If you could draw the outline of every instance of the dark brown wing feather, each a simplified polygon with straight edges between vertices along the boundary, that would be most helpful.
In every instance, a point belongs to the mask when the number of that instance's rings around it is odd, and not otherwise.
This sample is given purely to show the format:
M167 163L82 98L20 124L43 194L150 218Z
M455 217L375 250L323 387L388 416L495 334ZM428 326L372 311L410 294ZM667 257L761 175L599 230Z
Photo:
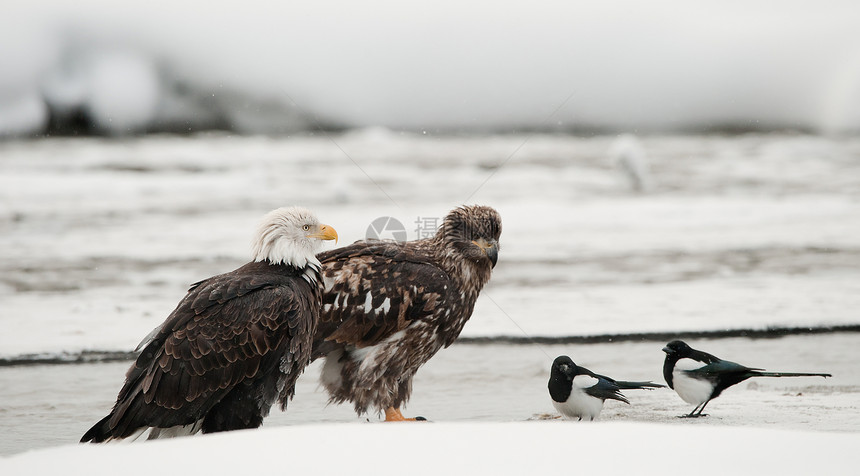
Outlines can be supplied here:
M313 334L317 309L318 290L303 280L293 268L272 266L264 263L251 263L233 272L217 276L194 284L129 370L113 411L104 422L101 436L95 425L82 441L129 436L137 429L144 426L165 427L190 424L202 418L226 394L240 382L262 378L277 373L282 361L292 363L294 376L279 397L283 404L291 394L294 382L310 355L310 338Z
M359 347L374 345L417 320L430 320L443 309L440 305L455 288L448 275L434 263L425 242L417 241L405 243L385 242L361 242L317 255L323 266L322 274L325 286L318 328L314 342L313 358L320 358L338 345L349 344ZM372 296L368 302L368 292Z

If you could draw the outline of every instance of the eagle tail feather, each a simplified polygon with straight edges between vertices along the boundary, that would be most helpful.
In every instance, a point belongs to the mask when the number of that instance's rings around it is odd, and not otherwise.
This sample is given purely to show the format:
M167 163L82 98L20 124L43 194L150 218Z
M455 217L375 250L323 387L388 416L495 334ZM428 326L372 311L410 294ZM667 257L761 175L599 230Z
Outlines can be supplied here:
M84 434L80 441L82 443L90 442L97 443L105 442L112 437L110 429L109 422L113 415L109 414L94 425Z

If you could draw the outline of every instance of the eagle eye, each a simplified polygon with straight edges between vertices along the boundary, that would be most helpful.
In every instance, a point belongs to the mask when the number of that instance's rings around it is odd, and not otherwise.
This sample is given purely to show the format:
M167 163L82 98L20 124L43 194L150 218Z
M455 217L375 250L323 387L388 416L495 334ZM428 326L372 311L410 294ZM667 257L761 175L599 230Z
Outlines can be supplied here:
M302 229L305 231L309 231L310 229L310 225L306 224L302 226Z

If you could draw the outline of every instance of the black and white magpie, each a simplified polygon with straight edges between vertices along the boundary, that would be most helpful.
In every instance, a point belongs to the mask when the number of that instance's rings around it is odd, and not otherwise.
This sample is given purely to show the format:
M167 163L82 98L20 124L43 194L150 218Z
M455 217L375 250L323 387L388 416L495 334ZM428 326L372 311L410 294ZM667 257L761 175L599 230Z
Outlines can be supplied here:
M554 407L564 416L571 419L575 418L593 420L601 413L605 399L612 399L617 400L630 404L620 390L625 389L648 389L666 387L652 382L635 382L617 381L609 377L596 374L585 368L577 366L570 357L563 355L556 358L552 365L548 388Z
M693 417L706 416L701 413L709 401L717 397L727 388L752 377L806 377L811 376L832 377L827 373L801 373L767 372L762 369L747 367L692 348L683 341L677 340L668 343L662 350L666 353L663 369L664 377L669 387L675 390L684 401L695 406L691 413L682 417Z

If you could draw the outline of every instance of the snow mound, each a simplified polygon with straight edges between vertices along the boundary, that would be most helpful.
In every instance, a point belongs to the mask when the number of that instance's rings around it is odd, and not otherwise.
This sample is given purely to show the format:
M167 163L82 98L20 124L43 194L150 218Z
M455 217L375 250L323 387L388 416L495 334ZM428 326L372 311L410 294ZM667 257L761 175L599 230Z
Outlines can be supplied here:
M443 474L478 470L484 474L550 474L565 471L610 473L663 474L674 468L695 468L698 475L719 474L840 474L860 463L856 449L860 443L860 435L737 428L693 427L621 423L579 423L557 421L541 422L444 424L349 424L282 427L131 444L73 445L25 453L0 460L2 474L147 475L167 469L170 474L350 474L355 473L394 474Z

